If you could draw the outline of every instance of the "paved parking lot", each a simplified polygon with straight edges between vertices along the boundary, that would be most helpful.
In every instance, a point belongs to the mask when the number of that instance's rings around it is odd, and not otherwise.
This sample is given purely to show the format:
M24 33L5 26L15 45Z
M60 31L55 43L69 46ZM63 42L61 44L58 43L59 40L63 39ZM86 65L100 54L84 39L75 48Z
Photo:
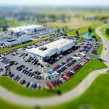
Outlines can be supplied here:
M25 62L23 58L26 57L21 55L21 54L25 53L25 54L27 53L26 50L21 48L16 51L15 51L11 53L6 54L4 53L5 56L2 57L7 57L5 58L12 60L10 61L15 61L19 64L15 65L13 65L10 67L11 71L11 73L16 75L23 79L27 82L37 83L41 85L42 84L47 84L47 85L49 88L51 87L50 84L48 84L50 81L60 80L58 79L62 78L63 80L63 82L67 80L69 78L63 77L68 74L67 73L71 74L72 72L72 74L79 70L83 65L84 67L84 64L88 62L90 60L87 61L86 57L88 57L89 60L90 58L95 56L92 55L92 52L94 48L96 45L96 41L92 40L93 41L85 40L84 42L80 43L78 43L77 49L76 47L69 50L62 54L62 57L58 60L52 64L49 64L49 66L34 65L30 62ZM37 72L41 73L37 75L37 74L32 75L32 77L28 76L28 73L27 75L23 73L22 74L22 70L20 71L19 72L16 68L22 65L23 65L26 67L30 67L28 68L31 69L35 71L39 71ZM44 41L40 43L37 43L37 47L38 46L51 42L49 41ZM54 71L51 71L51 73L47 73L52 69L58 65L60 65L60 67ZM0 64L1 68L5 69L5 64L2 62L0 62ZM28 46L28 48L34 46L36 45L30 45L32 46ZM66 60L70 58L71 57L72 57L68 62ZM71 66L70 63L67 67L67 64L71 62L72 60ZM77 70L75 71L74 69L76 65L77 68L76 68ZM53 73L55 73L56 71L56 75L54 77ZM56 39L52 39L54 40L58 40L58 38L54 38ZM65 62L62 66L62 64L65 60L66 62L66 64ZM60 69L63 71L60 73L59 74L60 70L59 72ZM1 73L5 72L5 70L3 71L1 71ZM81 62L81 66L77 66L78 65L80 64ZM14 53L16 53L15 55L11 55ZM65 68L64 70L63 70L60 68ZM72 62L75 61L74 63ZM87 62L85 62L86 60ZM40 79L39 77L40 75Z

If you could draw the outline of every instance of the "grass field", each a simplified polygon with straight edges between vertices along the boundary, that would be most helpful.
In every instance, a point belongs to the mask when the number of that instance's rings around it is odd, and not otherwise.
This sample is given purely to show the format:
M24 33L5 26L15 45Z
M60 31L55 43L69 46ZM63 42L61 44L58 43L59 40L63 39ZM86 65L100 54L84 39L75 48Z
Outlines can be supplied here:
M6 102L1 99L0 100L0 107L3 109L109 109L109 102L108 104L109 98L109 86L108 88L109 82L109 74L103 74L99 76L96 79L89 88L88 88L86 92L74 100L72 100L66 103L52 107L45 107L41 108L43 107L38 108L28 107L22 107L15 105L10 104Z
M102 30L100 30L105 37L109 40L109 34L108 36L105 32L106 28L109 28L109 25L106 26L102 28L100 29Z
M13 82L10 78L4 77L0 77L0 85L1 85L11 91L15 93L20 94L24 96L40 97L46 96L50 96L57 95L57 91L59 90L63 93L64 93L72 89L78 85L91 71L99 69L106 68L106 65L104 64L100 61L96 59L91 59L85 66L78 71L79 72L75 74L71 79L61 86L53 89L51 90L32 90L22 86L18 84L14 81Z
M40 109L109 109L109 86L108 88L109 84L109 74L103 74L99 76L96 79L84 94L83 94L79 97L74 100L71 101L62 105L52 107L42 108Z
M71 21L67 22L65 22L65 23L61 21L51 22L44 23L44 25L48 26L61 28L66 26L70 29L76 29L81 28L92 25L92 24L96 24L95 23L94 21L85 21L77 18L73 18Z
M88 32L88 28L90 27L94 29L95 29L102 24L95 23L97 24L92 24L92 25L81 28L79 28L80 30L80 32L82 35ZM74 29L74 30L67 33L68 35L77 36L76 31L76 29Z
M0 108L3 109L36 109L32 107L31 108L29 107L24 106L23 108L23 106L19 106L17 105L11 104L5 101L0 98Z

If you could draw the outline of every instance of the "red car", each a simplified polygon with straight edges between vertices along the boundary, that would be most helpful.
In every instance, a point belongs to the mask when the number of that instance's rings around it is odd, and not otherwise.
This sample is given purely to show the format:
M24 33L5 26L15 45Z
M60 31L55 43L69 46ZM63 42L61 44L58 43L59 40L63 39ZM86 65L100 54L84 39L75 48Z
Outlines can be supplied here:
M67 81L69 79L67 77L63 76L63 78L62 76L63 80Z
M52 88L52 85L50 83L46 83L47 88L50 89Z
M79 50L79 52L83 52L83 50Z

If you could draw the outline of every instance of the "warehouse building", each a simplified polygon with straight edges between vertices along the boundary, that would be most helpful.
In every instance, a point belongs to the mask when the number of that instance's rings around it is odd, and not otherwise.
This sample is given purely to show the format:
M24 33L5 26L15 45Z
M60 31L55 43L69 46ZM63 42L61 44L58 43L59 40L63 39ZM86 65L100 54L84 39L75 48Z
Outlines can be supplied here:
M8 31L15 34L20 33L24 33L30 35L34 33L34 32L41 31L47 29L43 26L39 25L28 25L26 26L22 26L10 28L8 28Z
M28 49L26 50L31 57L35 57L37 59L42 62L48 59L52 56L56 54L59 54L71 48L75 45L75 41L73 40L66 39L62 38L62 39L57 40L47 44L46 45L35 48Z
M10 47L24 43L32 41L31 40L31 38L25 35L23 35L17 38L8 39L5 44L6 44L6 46Z

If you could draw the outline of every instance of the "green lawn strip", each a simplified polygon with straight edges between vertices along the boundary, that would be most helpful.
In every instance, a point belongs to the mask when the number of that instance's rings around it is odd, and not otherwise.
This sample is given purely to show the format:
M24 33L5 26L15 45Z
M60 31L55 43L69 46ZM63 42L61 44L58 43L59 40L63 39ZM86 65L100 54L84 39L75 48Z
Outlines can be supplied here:
M96 38L100 43L99 50L98 48L97 55L101 55L103 48L102 40L101 39L96 33L97 32L93 32L93 33L96 37ZM95 55L94 53L93 55Z
M59 91L59 90L63 93L68 91L72 89L78 85L91 71L99 69L106 68L106 65L100 61L96 59L92 59L82 68L68 81L64 84L59 87L55 88L51 90L34 90L24 87L16 82L7 77L0 77L0 85L1 85L12 92L25 96L39 97L50 96L57 95L57 91Z
M25 87L19 84L13 80L7 77L0 77L0 85L1 85L12 92L25 96L39 97L44 96L51 96L57 93L53 92L55 91L49 90L36 90L28 88Z
M21 26L19 22L16 20L6 20L6 21L9 25L9 27L14 27Z
M97 55L101 55L103 48L103 44L100 44L99 48L97 52Z
M27 46L31 44L37 43L43 41L51 39L51 36L47 36L47 37L42 38L34 40L34 41L26 43L27 44L23 44L12 47L0 49L0 54L8 51L20 48Z
M86 92L74 100L71 100L71 101L64 104L52 107L47 107L42 109L109 109L109 86L108 88L109 84L109 74L102 74L100 75L99 75L89 88L85 91ZM86 106L88 108L85 108ZM84 108L82 108L83 106Z
M105 31L107 27L108 29L109 27L109 25L106 25L106 26L100 29L101 33L109 40L109 35L107 35Z
M78 41L78 42L82 42L84 40L83 36L81 36Z

